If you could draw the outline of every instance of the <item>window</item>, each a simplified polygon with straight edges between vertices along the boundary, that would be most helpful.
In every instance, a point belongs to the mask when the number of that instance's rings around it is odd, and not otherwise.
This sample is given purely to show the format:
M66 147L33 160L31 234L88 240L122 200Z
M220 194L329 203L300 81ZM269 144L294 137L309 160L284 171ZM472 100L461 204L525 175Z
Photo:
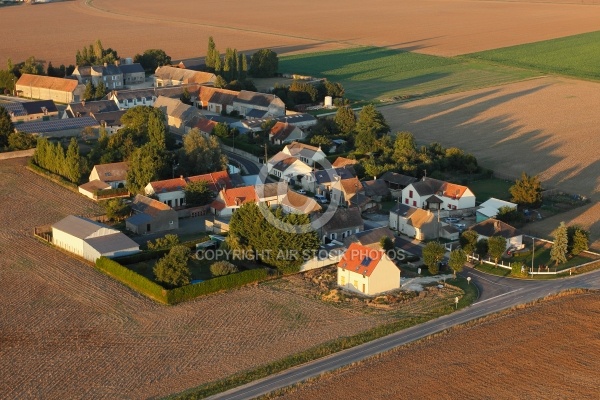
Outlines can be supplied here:
M345 276L342 275L340 278L340 283L341 285L345 285L346 284L345 280Z
M405 199L405 204L409 204L409 199L407 199L409 198Z
M331 233L330 235L330 239L333 240L337 239L337 233Z
M357 290L358 288L358 281L356 280L354 280L353 285Z
M417 207L417 204L415 200L413 200L413 206L416 207Z
M413 198L413 192L411 189L409 192L409 198Z

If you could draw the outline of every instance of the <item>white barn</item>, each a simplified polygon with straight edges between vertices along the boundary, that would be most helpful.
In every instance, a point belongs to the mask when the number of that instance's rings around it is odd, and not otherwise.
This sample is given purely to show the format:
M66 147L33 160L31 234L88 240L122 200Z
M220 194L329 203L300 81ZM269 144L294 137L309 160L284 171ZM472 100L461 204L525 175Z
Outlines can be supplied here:
M133 254L139 252L139 245L131 239L118 230L109 227L103 224L78 216L70 215L52 225L52 241L54 245L79 256L89 261L95 262L99 257L104 256L110 258Z

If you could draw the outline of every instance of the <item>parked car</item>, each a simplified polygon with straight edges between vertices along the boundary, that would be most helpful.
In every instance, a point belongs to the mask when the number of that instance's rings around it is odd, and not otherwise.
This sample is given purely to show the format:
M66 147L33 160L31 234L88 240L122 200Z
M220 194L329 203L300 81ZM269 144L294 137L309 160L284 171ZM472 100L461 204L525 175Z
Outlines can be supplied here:
M466 224L462 223L454 223L453 225L460 231L462 232L463 231L466 229Z
M306 194L306 191L303 189L299 189L295 191L298 193L301 194Z
M318 194L314 196L314 197L318 203L325 204L329 203L328 202L327 198L324 195Z
M446 217L445 220L446 222L450 224L454 224L459 222L459 218L450 217Z

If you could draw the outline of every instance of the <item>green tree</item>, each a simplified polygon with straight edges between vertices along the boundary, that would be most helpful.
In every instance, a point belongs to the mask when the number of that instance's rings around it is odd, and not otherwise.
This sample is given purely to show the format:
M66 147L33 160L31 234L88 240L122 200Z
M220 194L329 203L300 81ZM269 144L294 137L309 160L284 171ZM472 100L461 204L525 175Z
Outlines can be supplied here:
M274 76L278 69L278 58L277 54L273 51L269 49L260 49L252 55L250 62L249 70L249 74L254 77L259 78L266 78Z
M475 252L476 247L479 235L478 233L472 230L465 230L460 236L459 240L461 247L465 253L470 255Z
M386 252L394 249L395 247L394 241L388 236L382 236L380 240L380 247Z
M221 75L217 75L215 80L214 85L216 88L224 88L227 86L227 82Z
M131 214L131 206L121 198L113 198L101 202L100 204L104 209L106 215L108 219L112 221L117 220L121 220Z
M230 262L226 261L218 261L210 265L210 270L213 277L228 275L230 274L239 272L238 268Z
M171 65L171 57L166 54L164 50L158 49L148 49L143 52L143 54L138 54L134 56L134 62L139 64L143 67L146 74L153 74L159 66Z
M179 238L177 234L167 234L163 237L156 238L154 242L150 241L152 240L147 241L147 248L150 250L155 250L170 249L180 243Z
M187 247L182 245L178 245L173 247L172 247L168 254L157 261L153 270L156 280L164 284L169 287L177 287L187 285L191 282L191 272L188 266L188 261L192 251Z
M229 126L225 123L219 122L221 123L218 123L214 126L212 134L222 138L227 138L231 136L230 134L230 130Z
M454 273L454 277L456 278L456 274L462 271L465 263L467 262L467 256L463 249L455 249L450 253L448 265L451 267Z
M222 170L227 167L227 157L222 154L219 142L217 138L213 136L207 139L197 129L193 129L183 138L183 146L179 153L179 159L180 169L190 176L197 175Z
M482 238L477 241L475 248L475 252L481 257L485 257L488 253L488 239Z
M237 78L241 81L243 81L247 79L248 69L248 65L247 56L244 54L239 54L239 58L241 67L240 66L239 73L239 78ZM251 89L246 89L249 90Z
M505 238L501 236L493 236L488 238L488 252L491 258L493 258L496 264L497 264L502 255L506 250L506 245L507 243Z
M23 150L30 149L36 147L37 138L36 135L26 133L16 131L18 132L13 132L9 134L8 139L8 148L11 150Z
M185 200L187 205L205 205L209 203L213 200L213 193L209 187L207 182L202 180L196 181L188 182L184 190L185 194Z
M352 108L348 106L338 108L336 112L334 119L336 125L340 133L347 136L351 134L354 130L356 126L356 116Z
M149 142L157 148L164 150L166 149L167 133L167 127L164 120L164 116L159 115L156 113L150 113L148 121L148 134Z
M94 97L95 99L100 100L107 94L107 90L106 86L103 81L99 81L97 87L95 88Z
M4 107L0 107L0 148L6 147L9 143L9 135L14 132L15 129L10 115L8 111Z
M215 49L214 52L215 61L214 66L214 73L217 75L221 76L223 71L223 61L220 54L218 50Z
M79 146L75 137L72 137L66 153L66 167L65 165L66 178L72 182L78 184L81 178L81 172L80 159Z
M44 75L44 67L42 63L38 61L32 56L27 58L24 62L16 66L18 68L20 75L25 74Z
M575 256L580 254L580 253L588 250L589 246L589 237L587 232L582 229L577 229L573 236L573 245L571 250L571 254Z
M331 146L333 143L331 139L326 136L320 135L313 135L310 140L310 144L314 146Z
M530 176L523 172L521 178L515 182L515 184L509 188L509 191L512 196L512 201L522 206L535 208L540 206L542 203L542 188L540 180L537 176Z
M133 151L129 160L129 167L127 175L127 187L131 193L142 193L146 185L150 182L168 177L171 169L169 154L163 149L157 148L152 143L148 143Z
M17 80L16 76L15 76L11 70L0 70L0 94L8 94L12 93L15 88L15 84Z
M96 90L91 80L90 79L85 86L85 88L84 92L82 96L83 100L87 101L94 100L95 96Z
M325 84L326 95L334 97L343 97L345 93L345 91L341 83L326 81Z
M211 35L208 39L208 43L207 52L205 58L205 64L208 69L214 70L215 66L215 61L216 63L215 56L216 46L214 40L212 36Z
M429 272L433 275L437 275L439 271L439 263L443 260L445 253L445 248L440 242L436 241L432 241L427 243L423 248L422 252L424 264L428 267Z
M185 104L192 105L191 96L186 86L183 91L180 97L180 101Z
M567 261L568 245L568 233L567 228L564 222L561 222L559 226L552 233L554 240L550 253L550 259L555 262L555 265L566 262Z
M498 209L497 217L495 218L503 222L511 224L511 223L518 222L521 218L521 214L517 210L517 208L508 206L503 206Z
M168 144L171 140L171 136L166 129L166 118L162 110L148 106L137 106L127 110L121 118L121 122L124 128L117 132L122 137L116 137L113 141L121 141L121 146L130 134L133 145L140 146L149 142L153 142L161 148L162 134L165 135L164 141ZM160 126L159 121L164 126ZM116 136L114 134L111 139Z
M356 125L356 135L355 144L358 150L364 153L373 152L378 150L377 141L381 135L388 133L390 129L381 113L372 105L368 105L363 107L358 117L358 121Z

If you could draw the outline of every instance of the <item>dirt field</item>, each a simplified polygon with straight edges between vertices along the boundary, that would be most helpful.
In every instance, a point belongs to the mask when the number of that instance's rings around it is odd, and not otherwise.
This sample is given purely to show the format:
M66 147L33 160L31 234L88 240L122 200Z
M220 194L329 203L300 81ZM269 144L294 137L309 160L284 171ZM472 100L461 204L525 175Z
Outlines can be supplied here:
M351 306L326 302L305 295L306 282L298 282L299 291L289 290L294 280L255 286L209 296L184 304L170 307L159 305L135 293L85 264L33 238L32 227L52 223L71 213L90 215L100 212L92 202L25 170L25 158L0 161L0 206L3 224L0 234L0 398L12 399L119 398L138 399L167 395L296 353L325 341L355 334L400 316L379 310L364 312ZM431 295L433 307L440 306L440 294ZM428 301L414 297L422 305ZM447 300L441 305L447 307L451 303ZM427 310L415 309L420 315Z
M378 359L368 361L305 386L292 393L281 397L288 399L322 399L327 398L364 399L366 393L369 399L438 399L477 398L484 399L563 398L594 399L598 397L600 358L600 345L596 327L597 317L600 312L600 293L572 296L546 302L534 307L518 311L467 329L460 329L445 335L391 353Z
M373 45L448 56L543 40L597 30L600 9L597 5L532 3L452 0L406 0L400 6L396 0L382 0L374 7L366 7L361 0L347 0L341 8L336 2L304 1L301 8L292 2L276 2L272 0L260 0L241 10L239 2L176 0L166 2L158 0L76 0L69 2L31 6L7 7L0 11L3 23L0 29L0 38L18 37L18 40L2 40L0 44L0 62L10 57L15 61L22 60L31 55L51 61L56 65L73 63L76 50L100 38L105 46L117 49L122 57L132 56L149 48L162 48L175 59L196 57L205 53L208 35L213 35L220 51L230 46L248 52L269 46L280 54L332 49L356 45Z

